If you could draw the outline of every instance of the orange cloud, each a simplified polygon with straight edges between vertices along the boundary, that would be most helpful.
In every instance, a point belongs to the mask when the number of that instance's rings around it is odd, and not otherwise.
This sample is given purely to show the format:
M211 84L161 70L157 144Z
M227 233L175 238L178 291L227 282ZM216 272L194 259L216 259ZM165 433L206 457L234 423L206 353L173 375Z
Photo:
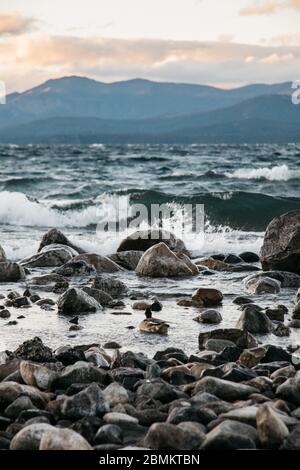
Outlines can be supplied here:
M244 8L240 10L240 15L243 16L262 15L271 14L276 12L281 9L291 8L294 9L300 9L300 0L272 0L270 1L257 3L251 6Z
M8 13L6 14L0 13L0 35L12 35L21 34L28 31L33 26L34 20L30 18L26 18L22 16L17 13Z

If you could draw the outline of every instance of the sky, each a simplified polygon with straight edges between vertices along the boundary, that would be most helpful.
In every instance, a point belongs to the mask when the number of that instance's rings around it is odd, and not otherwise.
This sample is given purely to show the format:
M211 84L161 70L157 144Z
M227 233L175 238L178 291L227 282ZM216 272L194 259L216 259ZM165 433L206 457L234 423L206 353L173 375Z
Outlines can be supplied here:
M87 0L80 2L69 0L0 0L0 80L4 81L8 92L25 90L35 86L48 79L69 75L80 75L107 82L140 77L160 81L200 83L229 88L249 83L272 83L300 79L300 0L98 0Z

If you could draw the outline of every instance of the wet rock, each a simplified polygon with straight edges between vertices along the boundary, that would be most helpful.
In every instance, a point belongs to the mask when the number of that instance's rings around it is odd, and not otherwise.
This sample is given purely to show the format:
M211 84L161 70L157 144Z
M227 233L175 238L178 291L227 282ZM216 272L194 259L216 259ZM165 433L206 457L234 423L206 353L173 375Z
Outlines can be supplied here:
M118 383L114 382L110 383L103 392L103 395L106 401L112 405L110 406L115 406L115 405L128 403L129 399L129 395L127 390L122 386Z
M132 304L132 309L134 310L138 310L145 311L146 309L151 307L151 304L144 301L137 301Z
M28 340L23 343L18 347L14 353L16 357L27 360L35 362L53 362L53 354L51 349L43 344L42 340L38 337L34 337L32 340Z
M65 389L74 383L81 383L85 384L89 383L94 382L101 384L108 384L109 382L108 376L106 372L102 370L87 362L83 362L79 361L72 365L66 367L62 372L55 382L56 389Z
M85 438L76 432L70 429L61 429L53 427L44 433L41 439L40 443L39 450L47 450L45 451L54 450L92 450L92 448Z
M203 450L225 450L248 449L256 449L257 431L253 427L246 424L231 420L226 420L222 422L207 434L201 448Z
M10 446L10 450L38 450L42 437L47 431L55 429L54 427L49 424L45 423L40 423L38 424L34 424L27 426L19 431L14 437L11 442Z
M138 424L138 419L129 415L124 413L114 412L110 412L106 414L105 414L103 418L104 422L108 424L122 425L133 424Z
M216 414L212 411L204 408L200 410L197 406L180 406L172 408L169 414L167 419L167 423L174 424L179 424L185 422L196 422L200 423L204 425L208 424L212 420L217 418Z
M99 428L103 423L101 419L95 416L91 416L93 417L85 417L78 420L71 425L70 428L71 429L80 434L89 442L93 442L95 434Z
M266 353L264 357L261 362L266 363L274 363L274 361L278 362L279 361L285 361L289 363L293 362L292 361L292 356L283 348L279 346L269 344L264 346L266 349ZM281 365L280 367L279 363L277 368L279 368L283 366Z
M248 263L252 263L259 262L260 260L259 256L255 253L251 252L244 252L238 255L244 262Z
M105 343L103 346L104 349L120 349L121 347L121 345L119 343L112 341Z
M142 353L135 353L131 351L126 351L125 353L121 354L119 364L119 366L126 367L130 367L139 368L145 370L146 370L147 366L153 362L147 357L147 356Z
M93 347L91 348L90 348L84 352L85 358L87 361L93 363L95 366L100 367L105 369L109 369L110 365L107 359L109 358L97 347Z
M49 286L53 285L58 282L65 282L66 280L64 277L58 274L54 273L49 273L51 274L47 274L40 276L33 277L30 281L31 285L44 286Z
M297 425L285 439L281 447L280 446L280 450L300 450L300 425Z
M94 280L92 286L92 287L103 291L109 294L113 299L117 299L123 295L127 292L127 286L121 281L120 280L104 276L97 276Z
M5 319L9 318L11 315L9 311L10 310L4 309L0 311L0 318Z
M79 361L85 361L85 356L83 351L76 349L75 349L70 346L63 346L59 348L58 348L55 353L55 358L64 365L66 366L71 365Z
M205 343L205 348L209 351L215 351L219 353L223 351L226 348L232 348L237 347L234 345L236 344L231 341L219 339L208 339Z
M195 433L195 427L187 427L183 428L172 424L164 423L154 423L149 429L145 437L144 442L145 446L154 449L162 450L163 449L186 450L197 449L203 441L203 432L199 431Z
M15 400L5 409L4 414L7 418L15 419L19 416L22 411L30 409L34 409L35 407L32 402L28 396L20 396Z
M0 383L0 407L6 407L15 400L22 395L29 397L33 404L38 407L44 408L49 398L48 395L40 391L33 387L13 382L6 381Z
M45 246L39 253L32 256L24 259L20 261L21 265L28 268L47 267L56 267L61 266L71 260L77 252L68 247L64 245L56 245Z
M266 349L263 347L256 347L258 348L246 349L244 350L239 357L238 362L238 363L242 364L247 367L251 368L256 366L265 357L266 353Z
M276 280L281 283L281 287L284 288L295 287L300 287L300 275L291 272L283 271L266 271L253 275L250 276L246 279L259 279L267 277Z
M300 328L300 319L294 319L292 320L288 323L289 328L290 327L293 328Z
M114 380L122 385L127 389L131 391L133 391L135 387L136 383L144 378L145 374L143 370L137 368L125 367L119 367L121 368L113 369L111 372L113 379Z
M262 404L258 409L256 415L257 424L257 428L259 436L261 443L264 448L272 449L276 449L280 447L283 443L284 439L289 435L289 430L283 422L279 417L277 413L267 404Z
M102 306L92 297L85 293L82 289L76 288L69 288L66 292L62 294L58 301L58 309L60 313L67 315L71 315L84 313L89 312L94 312L102 310Z
M230 328L226 329L218 329L202 333L199 334L199 348L204 350L206 341L210 339L227 340L232 342L238 347L242 349L246 349L258 346L257 345L257 342L253 336L249 332L245 331L235 328Z
M123 251L110 255L109 258L114 262L125 269L134 271L136 268L143 254L143 251L131 250L129 251Z
M296 320L299 320L300 318L300 300L295 306L293 310L292 318Z
M224 262L230 264L236 264L244 262L242 261L244 260L240 257L236 255L232 254L229 254L225 257Z
M190 276L194 274L192 270L188 266L185 261L179 258L175 253L171 251L165 243L158 243L147 250L143 255L136 268L136 272L141 275L151 277L171 277Z
M21 376L25 384L33 386L38 388L42 390L50 390L53 383L57 377L58 373L42 365L27 361L22 361L20 364L20 370Z
M261 262L264 270L284 270L300 274L300 251L299 247L300 227L300 210L296 210L287 213L273 219L266 229L263 246L261 250Z
M233 301L233 303L239 305L243 305L252 303L252 299L251 299L248 297L243 296L240 296L236 297Z
M70 397L66 398L62 405L61 411L63 416L69 419L76 420L84 417L95 416L101 416L106 413L109 409L109 405L104 396L101 390L98 385L94 383L90 385L82 391Z
M90 264L83 260L77 260L73 259L60 266L59 268L55 269L55 273L61 276L67 277L84 276L96 275L98 273L97 272L94 267Z
M171 250L178 253L182 252L188 254L188 252L185 246L183 241L179 239L172 233L165 230L150 229L148 230L143 230L137 231L130 235L120 243L117 252L132 251L142 251L144 252L156 244L163 242Z
M279 306L270 307L266 308L265 311L266 314L270 320L280 321L283 322L284 320L284 316L288 313L288 309L283 305L277 305Z
M97 302L103 306L108 306L113 300L113 298L108 293L98 289L90 287L83 287L82 290L90 296L94 298Z
M273 323L273 334L279 337L285 337L290 335L290 328L282 323L278 321L274 322Z
M6 261L6 257L5 252L1 245L0 246L0 262L2 261Z
M136 396L137 402L141 402L145 400L157 400L163 403L168 403L178 398L182 395L172 386L163 380L161 379L153 379L153 380L145 382L138 387Z
M195 320L199 322L211 324L217 324L221 322L222 321L222 317L220 313L217 310L209 309L200 313L200 315L193 320Z
M211 307L216 306L221 304L223 299L223 295L219 290L211 288L200 288L196 290L192 296L192 300L193 300L206 307Z
M276 395L288 401L293 403L298 406L300 406L300 374L298 371L295 377L289 378L283 383L277 387L276 391Z
M217 378L211 377L204 377L197 382L194 389L194 393L203 392L209 393L215 395L220 398L226 401L231 401L247 399L252 393L256 393L257 389L253 387L247 385L236 383L232 383L228 381Z
M265 278L251 278L246 281L245 284L246 289L251 293L255 295L258 295L267 293L274 294L280 292L281 285L280 281L267 277L263 277Z
M56 229L50 229L48 232L43 235L38 251L39 252L45 247L49 245L57 244L61 245L65 245L76 251L78 253L84 253L84 250L83 250L77 246L74 245L60 230Z
M217 271L229 271L231 267L230 266L230 265L221 260L218 260L211 257L212 258L202 258L195 260L195 264L198 266L205 267L212 270Z
M95 269L97 273L106 272L111 273L120 271L124 271L124 269L119 266L113 261L110 258L93 253L88 253L84 254L83 254L75 256L74 261L84 261L88 264L93 266Z
M245 306L245 308L238 321L236 327L242 330L245 330L251 333L256 334L265 334L270 332L274 329L272 323L264 312L260 311L256 306L250 304Z
M28 298L24 296L23 297L19 297L13 300L12 305L16 308L26 307L30 305L30 302Z
M23 267L17 263L8 261L1 261L0 264L0 282L17 282L21 280L25 279L26 276L25 271Z
M114 424L107 424L101 427L100 427L96 434L94 442L96 443L94 444L110 444L108 443L117 444L122 444L123 442L123 433L120 427Z

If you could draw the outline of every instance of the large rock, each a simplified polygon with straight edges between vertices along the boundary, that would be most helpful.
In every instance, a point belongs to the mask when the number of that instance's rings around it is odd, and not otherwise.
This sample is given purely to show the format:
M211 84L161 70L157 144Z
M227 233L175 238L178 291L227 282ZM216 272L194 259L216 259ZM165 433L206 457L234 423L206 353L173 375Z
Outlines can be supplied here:
M206 307L216 306L221 304L223 299L223 294L219 290L212 288L199 288L193 293L192 298L192 300L197 302L202 305Z
M247 283L249 279L254 279L269 278L274 279L280 282L282 288L295 288L300 287L300 275L298 274L285 271L264 271L266 272L261 272L253 275L253 274L249 276L244 279L244 283Z
M272 449L276 449L280 447L283 443L284 439L289 435L289 431L287 427L276 412L267 404L262 404L258 409L256 414L257 428L259 436L261 443L264 448Z
M212 339L219 340L226 340L231 342L235 344L238 348L243 349L253 348L257 346L257 342L253 336L249 332L245 331L235 328L230 328L226 329L218 329L205 332L199 334L199 349L205 349L207 341Z
M102 415L109 411L109 403L106 401L100 388L95 382L80 392L65 399L62 405L61 411L64 416L69 419L73 420L77 420L82 418L91 416Z
M24 259L19 263L27 268L46 267L56 267L61 266L72 259L77 252L71 248L65 245L50 245L44 247L40 252L30 257Z
M47 394L41 392L34 387L26 385L15 383L17 382L8 381L6 382L0 382L0 409L6 407L14 401L21 396L28 396L34 405L40 408L44 408L49 398Z
M54 371L43 365L37 364L27 361L22 361L20 365L20 373L23 380L25 384L33 386L38 388L42 390L50 390L52 385L58 374Z
M296 372L298 373L294 376L296 377L289 378L280 385L278 387L276 390L276 395L288 401L293 403L298 406L300 406L300 372Z
M98 289L103 291L107 293L114 299L116 299L120 297L126 293L128 289L126 285L121 281L117 279L106 276L97 276L94 280L92 286L92 288Z
M58 301L58 309L60 313L68 315L72 315L90 312L95 312L102 309L102 307L94 298L90 296L81 289L77 288L70 288L65 292L61 295Z
M63 277L87 276L96 275L97 273L95 267L83 260L77 260L73 259L67 262L61 266L55 269L55 273Z
M200 315L193 320L195 320L201 323L216 324L220 323L222 321L222 317L220 313L216 310L211 309L207 309L200 313Z
M19 431L14 437L11 442L10 446L10 450L39 450L40 442L43 436L47 431L55 429L54 427L49 424L45 423L39 423L33 424L27 426Z
M118 247L117 252L130 251L147 251L151 247L156 244L163 242L168 246L170 250L180 253L181 252L188 254L188 252L183 241L179 239L172 233L166 230L150 229L148 230L140 230L135 232L122 241Z
M66 389L74 383L86 384L94 382L101 384L109 384L109 379L107 373L88 362L79 361L74 364L66 367L60 375L55 382L56 388Z
M257 431L252 426L232 420L226 420L222 422L207 434L200 450L225 450L248 449L256 449Z
M167 277L190 276L194 274L186 262L178 257L175 253L170 250L166 244L162 242L154 245L145 252L139 262L136 268L136 272L141 275L151 277Z
M264 270L281 270L288 271L300 274L300 210L296 210L282 215L272 220L268 226L265 233L264 242L261 251L261 262Z
M48 232L43 235L38 251L39 253L45 246L55 244L65 245L70 247L76 251L78 253L84 253L84 250L83 250L77 246L75 246L60 230L53 228L55 229L50 229Z
M281 282L275 279L273 279L269 277L262 277L260 278L251 278L246 281L245 284L246 289L252 294L257 295L268 293L274 294L280 292L281 284Z
M253 393L257 393L257 389L253 387L246 385L238 383L231 382L217 378L213 377L204 377L197 382L194 389L194 393L203 392L209 393L217 396L221 399L228 401L233 401L246 399Z
M201 433L199 426L196 431L195 425L192 427L182 427L167 423L154 423L150 427L146 436L145 435L144 443L148 448L160 450L163 449L185 450L198 449L204 438L203 430Z
M273 328L273 324L266 314L254 305L248 303L243 311L238 321L236 327L249 332L253 334L266 334L272 332Z
M8 261L1 261L0 264L0 282L4 283L5 282L17 282L21 280L25 279L26 276L25 271L23 267L17 263Z
M130 270L135 270L143 254L143 251L140 251L133 250L129 251L121 251L113 254L108 257L117 264L125 269Z
M110 273L121 271L125 270L119 266L113 261L107 257L97 254L93 253L89 254L81 254L77 256L75 256L74 261L84 261L88 264L93 266L95 269L97 273L105 272Z
M63 429L52 427L47 432L43 433L40 443L39 450L47 450L45 451L54 450L71 450L76 451L81 450L94 450L91 446L83 436L71 429Z

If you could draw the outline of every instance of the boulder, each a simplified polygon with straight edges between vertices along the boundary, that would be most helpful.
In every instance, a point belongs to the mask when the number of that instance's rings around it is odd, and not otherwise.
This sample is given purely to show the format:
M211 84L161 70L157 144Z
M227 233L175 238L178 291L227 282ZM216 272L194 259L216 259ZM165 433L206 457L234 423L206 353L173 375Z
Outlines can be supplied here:
M94 267L90 264L83 260L78 260L72 259L58 268L55 269L55 273L63 277L67 277L84 276L96 275L97 273Z
M94 450L91 446L83 436L71 429L63 429L52 427L47 432L43 433L40 443L39 450L47 450L45 451L54 450L71 450L75 451L90 450Z
M197 382L194 388L194 394L201 392L209 393L215 395L221 399L228 401L233 401L247 399L252 393L256 393L257 389L253 387L246 385L232 382L213 377L204 377Z
M87 384L93 382L101 384L108 384L109 382L108 374L104 371L96 367L92 364L88 362L79 361L74 364L66 367L55 381L55 387L58 389L66 389L74 383Z
M136 272L141 275L151 277L167 277L192 276L194 273L188 266L185 261L179 258L175 253L170 250L166 244L162 242L163 243L157 243L146 251L141 258L136 268Z
M51 229L46 233L44 234L40 243L38 251L39 252L46 246L54 244L65 245L71 248L77 252L78 253L84 253L84 250L83 250L77 246L75 246L60 230L53 228L55 229Z
M20 396L25 396L29 397L33 404L38 407L43 408L46 406L49 396L45 393L41 392L36 388L31 386L25 385L10 381L0 382L0 409L6 407Z
M5 282L17 282L21 280L25 279L26 275L24 268L19 264L14 262L6 261L1 261L0 264L0 282L4 283Z
M232 420L225 420L218 425L207 434L203 443L200 448L202 450L226 450L249 449L256 449L257 431L252 426Z
M124 404L129 402L129 396L128 392L123 386L118 383L114 382L113 382L107 386L103 391L103 395L106 401L111 404L112 407L119 404Z
M251 252L242 252L244 253L240 253L239 256L244 262L249 263L255 263L260 261L260 260L259 256L255 253Z
M72 259L77 252L71 248L67 246L63 245L50 245L44 247L40 252L30 257L24 259L19 263L23 266L28 268L45 267L56 267L61 266Z
M26 426L17 433L13 438L10 445L10 450L39 450L40 442L44 434L48 431L55 429L54 427L49 424L45 423L39 423L37 424L33 424Z
M263 277L261 278L251 278L246 281L245 284L246 289L252 294L258 295L268 293L274 294L280 292L281 286L281 282L275 279L273 279L269 277Z
M15 350L14 355L19 358L26 360L37 362L51 362L54 360L52 350L48 347L43 344L42 340L38 337L34 337L32 340L28 340L23 343Z
M62 415L68 419L77 420L85 417L96 416L101 416L109 411L109 404L106 400L99 386L95 383L90 385L86 388L78 393L69 397L64 400L62 404L61 411Z
M121 271L125 271L123 270L125 269L119 266L113 261L110 258L93 253L85 253L87 254L82 254L75 256L74 261L84 261L88 264L93 266L95 269L97 273L105 272L110 273Z
M283 305L276 305L278 306L271 307L267 307L265 310L265 312L269 319L275 321L279 321L283 322L284 320L284 316L288 313L288 309Z
M183 241L179 239L172 233L166 230L156 229L151 229L147 230L140 230L133 233L123 240L121 242L116 252L133 251L141 251L145 252L154 245L163 242L167 245L169 249L176 253L185 252L188 256L188 252Z
M221 304L223 299L223 294L219 290L211 288L199 288L193 293L192 298L192 300L197 302L202 305L206 307L211 307L216 306Z
M20 373L23 380L25 384L33 386L38 388L42 390L50 390L53 382L57 377L57 372L46 367L42 365L27 361L22 361L20 364Z
M199 430L199 426L195 431L195 425L191 427L182 427L167 423L154 423L150 427L144 440L145 446L154 449L160 450L164 449L173 450L187 450L198 449L204 438L204 433Z
M266 230L263 245L261 251L260 257L263 269L266 270L281 270L288 271L300 274L300 210L292 211L277 217L271 221Z
M249 332L245 331L235 328L230 328L226 329L218 329L205 332L199 334L199 348L204 350L206 342L210 339L223 340L227 340L233 342L238 348L245 349L251 348L257 346L257 342L253 336Z
M271 321L267 316L267 315L254 305L247 304L239 319L236 326L240 329L245 330L253 334L265 334L270 333L273 329L273 325Z
M94 280L92 284L92 288L95 288L103 291L110 295L113 299L117 299L123 295L127 292L127 286L121 281L117 279L108 277L106 276L97 276Z
M83 287L82 290L90 296L94 298L97 302L103 306L108 306L113 300L112 296L110 295L106 292L102 290L90 287Z
M99 311L103 309L101 305L92 297L90 296L81 289L77 288L70 288L59 297L58 302L58 312L67 315L72 315Z
M279 416L271 406L267 404L263 404L257 409L256 418L257 425L257 429L259 436L260 441L263 447L269 449L278 449L282 445L285 438L289 435L289 431L287 427L284 423Z
M216 310L210 309L208 309L200 313L200 315L193 320L195 320L199 322L211 324L216 324L221 323L222 319L222 317L220 313Z
M143 254L143 251L140 251L133 250L129 251L123 251L110 255L109 257L113 262L127 270L135 270Z

